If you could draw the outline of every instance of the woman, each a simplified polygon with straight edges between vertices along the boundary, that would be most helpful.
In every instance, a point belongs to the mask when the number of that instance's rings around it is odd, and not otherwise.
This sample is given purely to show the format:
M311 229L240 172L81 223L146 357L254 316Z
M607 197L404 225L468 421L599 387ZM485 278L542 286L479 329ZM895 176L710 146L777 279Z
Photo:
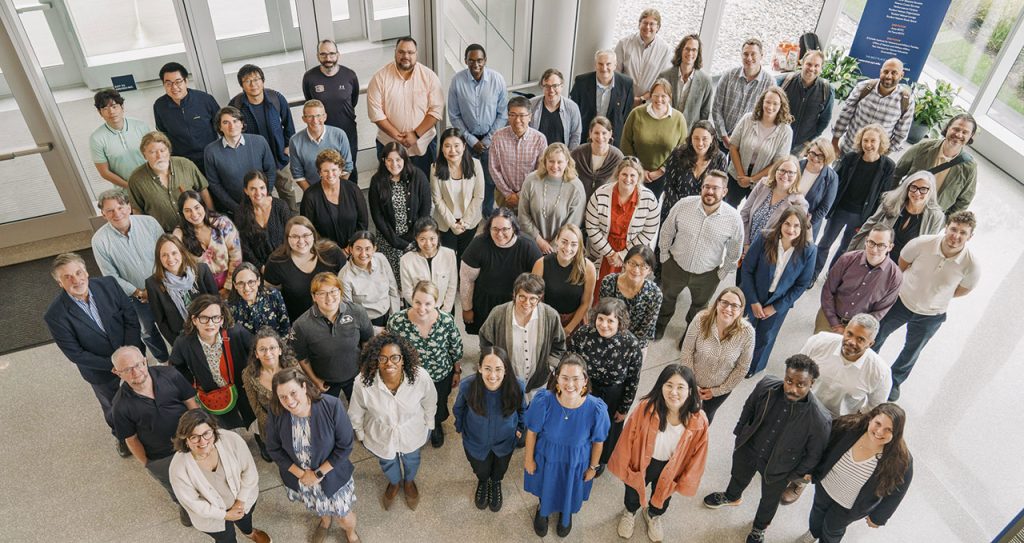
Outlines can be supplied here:
M710 120L714 86L711 77L703 69L703 46L698 34L690 34L682 38L676 47L672 58L671 67L661 73L659 77L666 79L672 84L671 94L673 107L683 113L685 119L690 123Z
M812 239L816 239L822 223L834 202L838 185L838 176L831 164L835 159L835 150L828 138L821 136L807 143L802 152L803 157L800 162L801 175L799 182L799 191L807 201L812 228Z
M798 181L800 169L798 158L789 154L773 166L765 179L754 185L747 202L740 211L745 233L744 255L755 235L765 230L773 228L785 210L791 207L798 207L807 212L808 207L807 202L799 191Z
M790 124L793 120L785 91L775 85L764 91L757 100L753 111L743 115L737 123L730 135L730 144L729 153L731 161L729 169L728 191L723 201L738 209L742 200L749 195L757 181L768 175L773 164L789 154L793 133Z
M599 299L610 297L618 298L625 302L629 311L630 330L639 340L642 348L646 349L650 341L654 339L655 327L663 297L660 288L650 279L655 263L654 253L647 245L635 245L626 253L623 273L611 273L601 281Z
M188 309L188 316L183 333L174 343L169 362L193 382L201 406L216 415L220 426L228 429L246 428L256 419L242 385L242 373L253 347L253 336L240 325L235 324L225 303L216 295L204 294L193 300Z
M671 84L663 78L657 78L650 90L650 101L645 105L633 109L627 117L624 127L621 142L622 151L625 155L638 157L644 170L641 180L654 194L659 200L664 189L664 163L674 149L685 142L687 135L687 122L681 112L671 107Z
M191 191L184 191L177 199L180 220L179 225L173 232L174 236L182 240L185 247L190 253L208 266L213 275L223 297L227 296L231 289L230 278L234 270L242 261L241 247L237 230L229 218L207 209L198 193Z
M349 242L351 259L337 274L343 285L343 299L347 302L359 304L365 309L373 325L381 328L385 326L390 315L398 312L401 306L397 282L389 262L385 256L377 252L376 235L364 230L354 233Z
M312 539L313 543L323 543L334 517L342 528L349 543L360 541L356 531L356 515L352 508L355 501L353 472L354 467L350 460L353 444L353 429L342 403L337 397L323 394L299 368L292 367L279 371L270 382L273 400L267 422L267 449L277 466L289 500L300 502L319 518Z
M441 135L441 145L430 175L430 188L434 208L433 217L441 233L441 243L456 253L457 261L461 261L462 255L472 240L483 217L482 212L485 190L485 173L480 161L467 152L468 147L462 131L453 127L445 130Z
M626 422L624 432L610 459L609 471L625 483L624 508L618 523L617 534L628 540L633 533L637 511L642 507L649 540L660 543L664 537L661 518L667 509L672 494L677 493L686 496L695 495L706 465L709 420L701 413L701 402L693 373L690 369L679 364L670 364L662 370L652 388ZM649 501L646 488L651 485L651 495Z
M242 199L236 217L241 243L242 256L245 261L254 264L257 268L262 269L273 250L283 244L285 240L284 228L287 222L294 214L287 202L279 198L272 197L269 192L267 179L263 172L254 169L243 177L244 192L247 197Z
M559 313L561 322L567 338L584 321L593 302L597 276L594 264L585 257L583 249L584 240L581 230L574 224L567 224L560 229L555 242L557 251L536 261L532 270L533 274L543 278L545 287L543 299Z
M602 400L590 394L586 363L578 354L566 353L554 371L546 389L536 395L525 414L526 435L524 456L525 490L538 497L540 502L533 521L534 531L540 537L545 537L549 528L548 517L553 511L558 513L557 535L567 537L572 527L572 517L589 497L593 480L596 476L604 442L610 425L605 404Z
M729 286L722 290L712 305L697 314L693 324L687 328L681 347L680 363L693 371L703 410L710 425L717 410L745 376L752 360L755 338L754 329L743 315L747 300L739 287Z
M375 455L388 481L382 500L383 508L388 511L401 486L407 506L414 511L419 503L419 493L415 480L420 463L420 450L433 427L437 400L435 389L426 370L421 367L418 352L406 339L386 331L368 341L363 351L361 372L354 389L350 405L350 414L353 428L357 437L369 451Z
M530 126L543 134L549 144L562 143L570 149L576 148L581 143L582 128L581 115L578 105L571 99L561 95L564 79L560 71L552 67L543 72L541 79L542 95L530 99Z
M894 233L893 246L888 256L898 263L902 248L910 241L920 236L937 234L943 230L946 220L945 214L938 202L935 176L927 171L918 171L907 176L898 188L883 194L878 210L868 219L853 238L847 250L863 249L867 235L873 225L880 223L891 227Z
M816 249L810 238L810 227L808 217L802 208L791 206L782 213L779 220L771 229L756 234L740 272L742 289L748 304L746 314L755 331L755 340L751 366L747 374L748 378L765 369L779 331L789 310L812 283L812 278Z
M437 309L439 298L438 288L429 281L420 281L413 289L411 309L393 314L387 323L387 329L390 333L405 338L418 352L421 363L433 382L437 398L433 430L430 436L431 445L436 449L444 444L443 422L448 419L448 398L453 387L458 385L462 370L460 362L463 355L462 337L451 314Z
M371 179L369 191L370 214L380 238L379 251L388 259L395 277L399 277L399 261L406 249L414 242L412 228L418 219L430 216L431 210L430 185L424 173L412 164L404 146L396 142L385 144L380 156L378 169Z
M602 298L592 311L591 323L579 329L578 333L568 338L567 351L579 354L587 363L590 376L591 393L605 402L611 426L600 458L597 476L602 474L622 431L623 422L633 403L643 360L643 355L639 340L629 330L629 315L625 302L615 298Z
M584 188L586 201L589 201L594 191L599 187L615 179L615 172L624 155L621 150L611 144L613 137L613 128L611 122L605 117L600 115L593 118L589 127L589 141L573 149L570 155L575 164L580 181Z
M201 294L218 294L219 290L212 274L206 264L197 261L186 249L179 239L170 234L164 234L156 241L154 274L145 281L147 296L158 328L166 341L172 345L183 330L189 304Z
M439 245L438 224L431 216L418 219L413 229L416 250L405 253L400 260L400 282L402 298L408 305L412 305L413 288L421 281L431 281L438 290L438 304L443 311L452 315L458 287L458 270L457 265L458 257L454 249Z
M263 439L267 432L267 418L273 404L277 401L272 395L272 379L280 370L299 366L292 350L271 327L265 326L258 329L255 334L254 348L242 373L242 381L245 392L257 421L257 432L254 436L263 460L272 462Z
M581 225L586 204L585 191L576 174L575 165L566 146L560 143L552 143L544 152L535 171L526 176L519 197L519 218L524 232L533 238L544 254L552 254L555 250L553 244L559 229L566 224Z
M315 163L322 182L314 184L304 193L299 213L307 218L322 236L342 246L346 244L354 232L367 229L369 216L364 196L356 183L342 183L342 176L345 170L345 160L337 150L325 149L317 155Z
M228 299L228 305L234 319L252 334L264 326L270 326L283 337L288 336L292 327L284 300L279 290L265 285L258 269L250 262L243 262L235 270L232 280L233 290Z
M517 377L506 352L501 347L488 347L481 350L478 372L461 381L453 409L456 431L461 434L466 456L478 480L474 498L475 506L481 510L488 506L492 512L500 511L503 501L501 484L518 440L524 433L523 409L525 405L524 382Z
M727 156L717 147L718 135L711 121L701 120L693 124L686 143L674 149L664 163L664 198L661 209L663 222L671 209L679 200L688 196L699 195L706 173L712 170L726 171L727 165Z
M313 302L310 297L310 282L313 277L324 272L337 273L347 261L343 251L333 242L320 237L310 220L300 215L294 217L287 222L284 228L286 243L279 246L269 258L264 270L264 281L269 285L279 289L284 299L290 321L294 323L296 319L310 308Z
M183 413L179 420L173 442L176 453L171 460L168 474L176 499L188 513L191 525L217 542L236 542L235 525L250 540L260 543L268 543L272 540L266 533L253 527L253 510L259 495L259 477L255 463L244 440L236 433L219 429L215 417L200 409L193 409Z

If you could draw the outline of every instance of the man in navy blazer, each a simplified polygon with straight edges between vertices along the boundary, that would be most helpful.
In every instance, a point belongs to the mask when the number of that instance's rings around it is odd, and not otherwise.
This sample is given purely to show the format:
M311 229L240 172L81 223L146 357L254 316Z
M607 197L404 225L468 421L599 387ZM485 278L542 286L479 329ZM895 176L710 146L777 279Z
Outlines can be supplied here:
M579 75L575 78L569 97L579 106L583 132L582 142L588 142L591 119L599 115L607 116L613 127L613 144L618 145L626 118L632 108L634 96L633 82L631 78L615 71L617 61L615 52L611 50L599 50L595 55L595 71Z
M84 259L76 253L64 253L56 257L51 268L51 274L63 290L50 305L44 316L44 320L56 344L68 359L76 365L84 380L90 384L101 406L106 423L114 434L112 403L121 381L114 373L111 356L120 346L132 345L145 352L139 320L130 300L113 277L101 277L90 279ZM117 451L124 458L131 454L124 442L118 440Z

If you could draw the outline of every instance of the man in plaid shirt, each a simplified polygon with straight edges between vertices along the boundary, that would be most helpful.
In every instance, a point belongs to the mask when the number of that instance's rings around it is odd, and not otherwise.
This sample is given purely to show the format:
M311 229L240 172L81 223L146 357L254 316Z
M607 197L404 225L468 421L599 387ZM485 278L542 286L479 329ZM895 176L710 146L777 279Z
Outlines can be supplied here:
M508 101L508 126L494 133L489 151L489 169L497 190L495 194L495 202L497 206L517 210L519 193L526 176L536 168L540 157L547 146L546 137L539 131L529 127L530 115L530 102L522 96L515 96Z
M834 126L832 142L838 157L854 149L854 137L859 129L873 123L881 125L890 136L890 153L898 151L907 138L914 113L914 101L912 92L906 87L901 87L900 82L904 76L903 62L896 58L890 58L882 65L879 78L863 81L855 87L845 101L839 117Z

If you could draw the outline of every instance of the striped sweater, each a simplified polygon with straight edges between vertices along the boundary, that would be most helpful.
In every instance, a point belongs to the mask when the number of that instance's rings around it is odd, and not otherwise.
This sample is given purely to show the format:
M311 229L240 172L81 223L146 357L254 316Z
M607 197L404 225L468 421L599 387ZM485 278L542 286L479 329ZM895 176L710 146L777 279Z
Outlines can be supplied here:
M614 252L608 241L612 203L613 196L617 183L613 182L596 188L586 207L585 224L587 230L589 250L593 258L600 259L610 255ZM628 249L638 244L653 247L657 237L661 212L660 203L652 191L645 187L638 185L640 195L629 226L625 248L618 252L624 261Z

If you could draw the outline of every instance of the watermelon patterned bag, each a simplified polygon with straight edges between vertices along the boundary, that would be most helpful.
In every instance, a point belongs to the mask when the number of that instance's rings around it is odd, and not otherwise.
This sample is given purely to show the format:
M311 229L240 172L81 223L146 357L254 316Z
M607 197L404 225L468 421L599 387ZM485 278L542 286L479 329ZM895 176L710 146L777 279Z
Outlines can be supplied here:
M226 358L228 374L226 378L228 382L228 386L220 387L208 392L203 391L194 380L194 387L197 391L196 399L205 410L215 415L222 415L230 412L235 408L238 398L238 391L234 382L233 361L228 337L226 331L222 330L223 346L222 357Z

